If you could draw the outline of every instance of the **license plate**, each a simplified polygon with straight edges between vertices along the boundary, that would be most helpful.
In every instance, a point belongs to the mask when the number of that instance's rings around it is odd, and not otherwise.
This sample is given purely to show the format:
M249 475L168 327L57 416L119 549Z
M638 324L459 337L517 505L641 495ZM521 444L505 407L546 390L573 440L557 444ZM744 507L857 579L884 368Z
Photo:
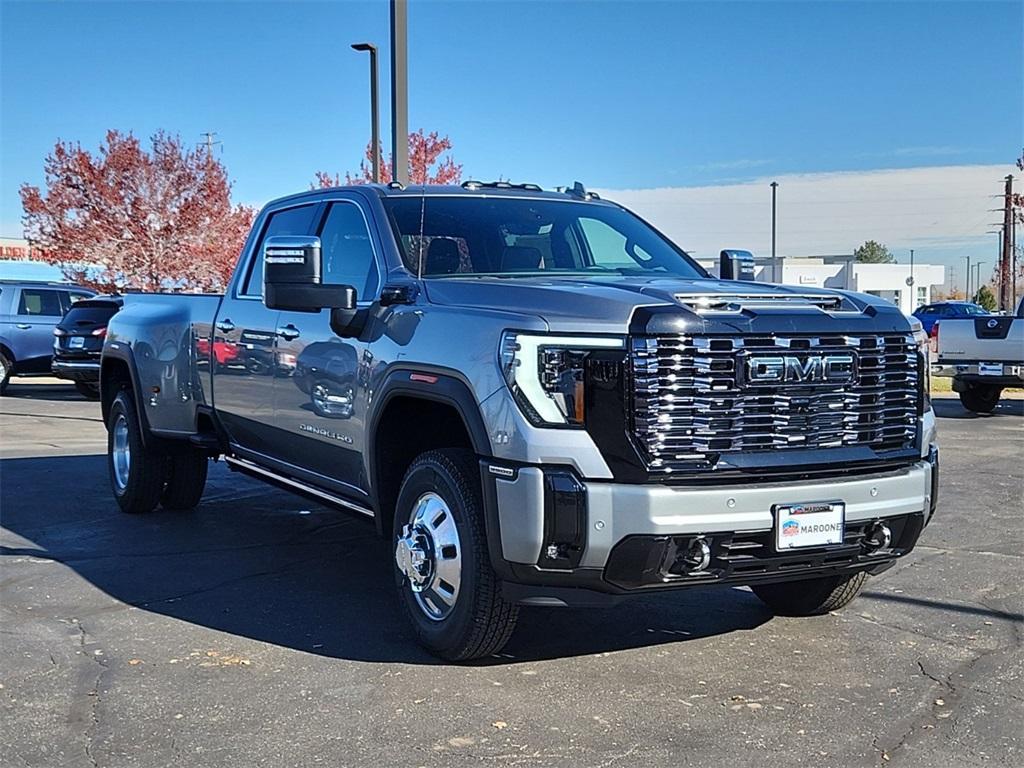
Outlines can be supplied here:
M1002 376L1004 372L1004 366L1000 363L979 363L979 375L998 376Z
M775 505L773 509L776 528L776 547L778 551L801 548L842 544L844 536L845 510L845 502L810 502L798 504Z
M83 337L70 337L68 347L74 349L79 349L84 348L85 338Z

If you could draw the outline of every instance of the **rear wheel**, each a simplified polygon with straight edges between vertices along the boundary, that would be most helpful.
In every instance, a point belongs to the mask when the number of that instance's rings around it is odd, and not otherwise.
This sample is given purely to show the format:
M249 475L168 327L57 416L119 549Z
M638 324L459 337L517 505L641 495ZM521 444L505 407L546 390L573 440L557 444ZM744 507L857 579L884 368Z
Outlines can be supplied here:
M969 411L980 413L991 413L998 403L1001 395L1001 388L995 385L983 384L975 384L969 386L966 390L958 393L962 404Z
M100 400L99 384L95 383L76 381L74 384L77 391L85 398L91 400Z
M108 418L108 466L112 491L122 511L133 514L150 512L158 505L163 490L167 463L167 455L144 447L140 424L131 391L121 389L112 403Z
M209 463L209 459L205 453L195 450L190 450L186 452L169 456L167 462L168 470L166 485L159 500L164 508L174 510L188 510L193 508L199 503L205 487Z
M750 588L775 614L790 616L805 616L820 615L843 608L851 602L860 592L867 579L867 572L859 572L854 574L772 584L755 585Z
M403 481L395 511L395 579L401 602L419 641L434 654L448 660L466 660L493 655L505 645L514 628L519 609L502 598L500 584L490 565L483 519L479 476L474 456L469 451L445 450L425 452L412 463Z
M4 355L0 352L0 396L4 396L10 378L13 366L12 362Z

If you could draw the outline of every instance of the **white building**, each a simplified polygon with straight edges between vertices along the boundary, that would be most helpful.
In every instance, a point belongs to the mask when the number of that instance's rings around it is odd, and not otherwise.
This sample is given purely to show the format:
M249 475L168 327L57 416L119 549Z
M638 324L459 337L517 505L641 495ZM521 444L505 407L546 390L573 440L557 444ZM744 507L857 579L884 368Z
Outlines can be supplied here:
M756 280L781 283L789 285L849 290L875 295L893 302L905 313L910 314L918 307L931 302L932 287L945 284L945 266L915 263L912 276L910 264L888 264L858 263L851 254L840 256L782 257L778 260L781 266L780 279L774 279L771 260L758 258L755 269ZM698 259L702 265L713 274L718 275L718 260Z

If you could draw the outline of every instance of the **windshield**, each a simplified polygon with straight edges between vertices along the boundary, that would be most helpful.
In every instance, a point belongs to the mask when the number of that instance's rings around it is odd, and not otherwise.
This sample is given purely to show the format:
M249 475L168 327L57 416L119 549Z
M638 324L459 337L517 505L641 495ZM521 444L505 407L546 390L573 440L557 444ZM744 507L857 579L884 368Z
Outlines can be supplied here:
M421 258L423 277L566 275L671 275L690 278L707 276L705 272L677 247L632 214L613 206L571 201L497 198L467 196L429 197L393 197L384 199L407 269L417 274Z
M964 310L967 315L986 315L990 314L987 310L977 305L972 304L964 305Z

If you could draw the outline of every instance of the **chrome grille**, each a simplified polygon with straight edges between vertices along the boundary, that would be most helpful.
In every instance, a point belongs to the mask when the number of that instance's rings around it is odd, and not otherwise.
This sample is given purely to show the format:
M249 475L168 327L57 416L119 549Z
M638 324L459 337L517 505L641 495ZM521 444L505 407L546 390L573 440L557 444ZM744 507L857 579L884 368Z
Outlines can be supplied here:
M916 437L918 405L918 354L913 337L909 333L847 336L665 336L632 338L630 359L633 397L632 424L634 436L651 472L665 473L711 469L724 454L795 449L867 446L881 452L911 448ZM751 386L741 383L746 358L757 355L818 356L852 354L856 356L856 372L852 380L842 384L790 382L769 386Z

